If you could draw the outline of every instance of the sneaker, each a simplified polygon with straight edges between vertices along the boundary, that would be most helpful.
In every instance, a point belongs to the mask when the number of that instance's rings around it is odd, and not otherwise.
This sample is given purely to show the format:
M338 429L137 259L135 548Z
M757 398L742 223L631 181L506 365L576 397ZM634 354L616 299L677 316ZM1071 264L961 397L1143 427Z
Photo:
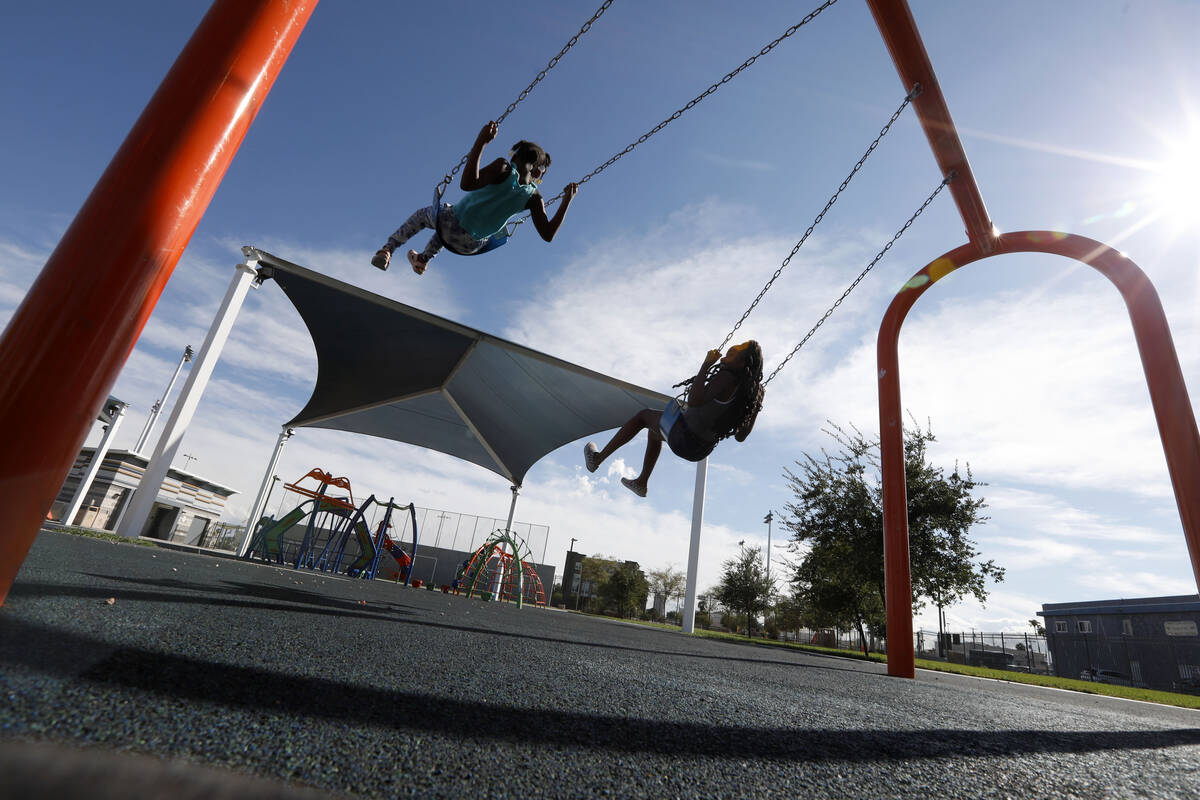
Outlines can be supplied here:
M415 250L411 250L406 254L414 272L419 275L424 273L427 267L428 260Z
M585 458L585 466L589 472L595 472L598 468L600 463L599 458L599 452L597 447L592 441L586 444L584 452Z
M371 264L381 270L386 271L390 263L390 259L392 255L391 251L386 248L382 248L371 258Z
M644 499L647 495L647 488L643 485L639 484L633 480L626 478L622 478L621 481L622 485Z

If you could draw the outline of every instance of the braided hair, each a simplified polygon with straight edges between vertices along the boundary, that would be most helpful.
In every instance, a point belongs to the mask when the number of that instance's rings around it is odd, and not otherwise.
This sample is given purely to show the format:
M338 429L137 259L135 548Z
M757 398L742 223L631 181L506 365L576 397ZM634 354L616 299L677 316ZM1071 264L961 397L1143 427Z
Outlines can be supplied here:
M761 381L763 372L763 356L761 347L756 340L750 340L744 353L742 369L735 370L718 362L711 367L705 377L706 383L722 370L736 372L738 381L735 393L741 400L740 405L732 405L730 412L723 414L717 422L717 443L733 435L739 443L747 438L762 407L765 391ZM672 387L684 387L685 392L696 378L690 377Z
M510 149L509 160L515 164L520 163L533 165L548 169L551 163L550 155L540 146L527 140L520 140Z

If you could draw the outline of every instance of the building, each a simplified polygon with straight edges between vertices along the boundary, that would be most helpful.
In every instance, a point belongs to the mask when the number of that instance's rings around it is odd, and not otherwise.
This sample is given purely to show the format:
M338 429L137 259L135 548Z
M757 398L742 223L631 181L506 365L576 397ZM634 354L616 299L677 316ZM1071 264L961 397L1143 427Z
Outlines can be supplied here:
M108 451L78 511L72 520L61 519L76 491L95 453L95 448L86 447L82 449L50 511L50 518L63 524L115 531L150 459L135 452L119 450ZM164 481L151 514L141 535L179 544L199 545L220 518L228 499L237 491L184 470L172 468Z
M1085 671L1113 673L1108 679L1141 687L1171 691L1200 686L1200 595L1176 596L1046 604L1038 615L1044 617L1048 644L1057 676L1079 678Z
M582 581L583 560L587 558L584 554L569 550L566 555L563 572L562 587L563 605L569 609L576 609L581 607L581 598L594 595L594 589L589 582Z

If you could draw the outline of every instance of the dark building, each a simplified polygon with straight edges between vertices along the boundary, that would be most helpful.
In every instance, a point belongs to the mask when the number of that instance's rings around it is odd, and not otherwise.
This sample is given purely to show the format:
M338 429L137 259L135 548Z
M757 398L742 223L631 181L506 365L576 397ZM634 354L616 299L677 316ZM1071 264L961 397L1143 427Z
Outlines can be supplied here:
M570 550L566 555L562 580L563 604L567 609L575 609L580 607L580 596L591 596L590 583L581 581L583 562L587 557L583 554Z
M1037 614L1045 618L1047 640L1056 672L1060 677L1079 678L1086 672L1099 675L1101 680L1161 690L1192 690L1200 684L1200 595L1177 596L1048 604Z

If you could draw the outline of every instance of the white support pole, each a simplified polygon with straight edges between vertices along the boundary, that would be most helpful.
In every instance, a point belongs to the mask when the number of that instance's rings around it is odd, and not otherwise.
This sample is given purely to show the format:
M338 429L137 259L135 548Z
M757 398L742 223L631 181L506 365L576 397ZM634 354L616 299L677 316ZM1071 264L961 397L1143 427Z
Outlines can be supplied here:
M218 311L159 440L118 530L119 535L135 539L140 535L149 517L160 490L216 364L253 279L257 274L257 259L249 259L238 265Z
M148 439L183 368L184 364L192 360L194 354L189 344L185 350L169 383L162 396L152 407L143 429L132 451L141 455Z
M497 570L494 574L491 590L494 599L498 599L503 583L504 572L503 561L500 558ZM512 499L505 528L505 532L506 536L511 536L511 526L515 511L515 507L517 500L520 487L515 484L510 487L512 494ZM503 541L500 546L502 554L505 550ZM518 550L514 555L519 559L520 555ZM519 569L517 574L520 575Z
M682 623L682 632L689 634L694 633L697 593L699 554L706 482L707 458L697 463L692 517L691 538L689 549L684 611Z
M108 405L104 410L110 417L110 421L102 438L96 449L90 462L61 520L63 525L72 525L75 517L79 510L100 468L127 409L127 403L115 402Z
M258 520L265 511L264 504L269 491L282 450L285 444L294 434L294 430L286 426L282 427L264 475L262 483L251 508L248 520L243 533L243 540L238 550L238 557L244 556L250 542L251 537Z

